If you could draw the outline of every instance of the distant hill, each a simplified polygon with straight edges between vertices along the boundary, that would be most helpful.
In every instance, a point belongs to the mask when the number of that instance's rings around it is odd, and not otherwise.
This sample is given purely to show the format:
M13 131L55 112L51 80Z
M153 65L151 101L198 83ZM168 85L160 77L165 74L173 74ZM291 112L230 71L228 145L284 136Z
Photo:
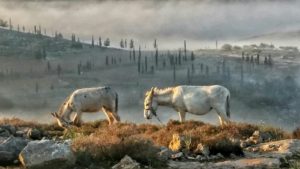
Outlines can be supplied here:
M280 32L276 32L264 34L252 36L245 38L241 39L242 41L247 40L245 41L250 40L267 40L265 39L270 40L294 40L298 39L299 41L300 37L300 30L296 30L298 31L292 31Z

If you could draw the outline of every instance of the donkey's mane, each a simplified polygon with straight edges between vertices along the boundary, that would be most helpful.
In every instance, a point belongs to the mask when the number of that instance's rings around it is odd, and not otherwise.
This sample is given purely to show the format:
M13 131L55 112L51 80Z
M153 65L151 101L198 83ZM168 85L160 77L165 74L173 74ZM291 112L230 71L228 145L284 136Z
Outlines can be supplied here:
M63 112L64 106L69 99L70 99L71 95L69 95L69 96L65 98L65 99L60 106L58 110L58 115L61 116Z
M174 91L172 90L175 88L171 87L166 87L168 88L163 88L161 89L155 88L154 93L154 95L160 95L169 94Z

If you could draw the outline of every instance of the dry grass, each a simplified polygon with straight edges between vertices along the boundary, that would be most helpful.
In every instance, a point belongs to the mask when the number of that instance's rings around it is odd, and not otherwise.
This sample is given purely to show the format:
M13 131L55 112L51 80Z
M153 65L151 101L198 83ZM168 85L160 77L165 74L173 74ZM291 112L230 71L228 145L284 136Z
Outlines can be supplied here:
M296 128L293 132L293 138L296 139L300 139L300 127Z
M197 121L188 121L184 123L180 123L176 121L171 120L164 126L145 124L121 123L109 126L106 121L97 121L83 124L79 129L75 127L71 130L73 138L73 143L72 147L78 158L78 163L79 165L88 167L91 163L99 163L105 166L110 166L114 164L127 154L142 164L147 165L151 165L157 168L163 166L164 162L158 159L157 154L159 151L159 146L168 146L172 138L173 134L177 133L191 138L190 151L194 151L199 143L201 143L209 147L211 154L222 153L225 157L233 153L237 155L242 155L242 150L238 144L232 140L236 140L245 139L251 136L256 129L263 133L268 133L270 140L279 140L288 138L292 135L280 129L266 126L260 126L242 123L233 123L227 126L223 127L212 125ZM33 127L45 130L49 133L62 132L56 124L37 124L33 122L25 122L19 119L14 118L12 119L4 119L0 120L0 124L11 124L17 126L22 126ZM294 137L300 135L295 135L294 131Z

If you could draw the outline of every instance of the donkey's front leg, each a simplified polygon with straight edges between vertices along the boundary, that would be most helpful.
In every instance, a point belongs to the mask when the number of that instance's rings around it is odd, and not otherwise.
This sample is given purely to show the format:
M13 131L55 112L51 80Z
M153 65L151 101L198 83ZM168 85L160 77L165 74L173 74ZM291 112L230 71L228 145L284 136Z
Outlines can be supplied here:
M77 126L81 126L82 122L81 118L82 114L82 112L76 112L76 113L72 121L73 121L73 124Z
M186 112L182 112L184 111L180 112L177 113L179 113L180 121L180 122L184 122L185 120Z

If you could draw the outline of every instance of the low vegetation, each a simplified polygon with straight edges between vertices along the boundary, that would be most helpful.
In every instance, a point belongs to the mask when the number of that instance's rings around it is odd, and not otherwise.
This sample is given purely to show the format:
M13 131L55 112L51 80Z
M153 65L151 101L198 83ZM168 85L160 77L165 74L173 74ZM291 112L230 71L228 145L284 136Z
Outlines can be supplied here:
M125 123L121 123L109 126L106 121L98 121L86 123L79 128L75 127L66 132L62 131L56 124L38 124L34 122L26 122L16 118L11 119L4 119L0 120L0 124L9 124L21 127L28 127L40 129L44 132L46 137L53 137L66 139L68 138L73 139L72 149L78 157L78 165L87 167L94 163L95 165L100 164L103 166L111 166L119 161L123 156L128 155L140 163L146 165L156 167L163 167L166 163L158 158L157 154L160 150L161 145L167 147L172 139L173 134L177 134L185 136L190 142L188 148L190 152L194 152L199 143L209 147L211 155L220 153L227 157L232 153L238 155L242 155L241 149L236 140L244 140L250 137L256 130L269 135L269 141L291 138L291 134L279 129L266 126L261 126L242 123L233 123L225 127L217 126L197 121L188 121L184 123L180 123L172 120L165 125L141 124Z

